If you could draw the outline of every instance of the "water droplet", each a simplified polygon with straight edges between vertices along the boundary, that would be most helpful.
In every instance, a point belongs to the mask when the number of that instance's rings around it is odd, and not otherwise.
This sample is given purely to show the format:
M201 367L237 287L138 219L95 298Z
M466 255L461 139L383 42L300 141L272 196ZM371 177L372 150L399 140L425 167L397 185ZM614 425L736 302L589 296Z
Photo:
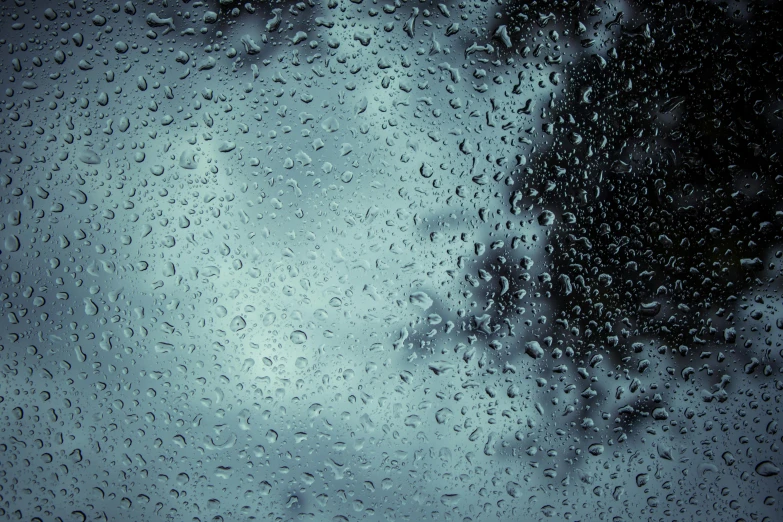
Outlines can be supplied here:
M298 345L307 342L307 336L305 332L301 330L294 330L290 335L290 339L293 343Z
M240 331L246 328L246 322L244 318L238 315L234 317L231 321L230 326L231 331L236 332Z
M776 476L780 473L780 469L769 460L760 462L756 467L755 470L758 475L765 478L770 477Z

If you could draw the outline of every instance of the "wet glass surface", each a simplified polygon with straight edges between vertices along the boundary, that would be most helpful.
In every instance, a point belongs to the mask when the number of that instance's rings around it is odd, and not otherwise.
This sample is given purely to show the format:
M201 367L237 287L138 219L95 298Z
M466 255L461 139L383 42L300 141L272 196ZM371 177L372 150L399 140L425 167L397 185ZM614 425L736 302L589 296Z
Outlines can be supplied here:
M425 2L390 0L67 2L17 0L0 3L0 520L46 521L425 520L464 521L529 520L781 520L781 402L783 169L783 3L772 1L495 1Z

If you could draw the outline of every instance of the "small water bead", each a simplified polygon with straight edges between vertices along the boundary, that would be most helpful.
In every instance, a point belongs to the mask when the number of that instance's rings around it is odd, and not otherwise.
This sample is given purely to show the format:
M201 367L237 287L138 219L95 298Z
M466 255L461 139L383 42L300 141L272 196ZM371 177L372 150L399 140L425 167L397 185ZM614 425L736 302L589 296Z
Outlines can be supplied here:
M290 335L290 339L292 343L299 345L304 344L307 340L307 336L305 332L301 330L294 330Z

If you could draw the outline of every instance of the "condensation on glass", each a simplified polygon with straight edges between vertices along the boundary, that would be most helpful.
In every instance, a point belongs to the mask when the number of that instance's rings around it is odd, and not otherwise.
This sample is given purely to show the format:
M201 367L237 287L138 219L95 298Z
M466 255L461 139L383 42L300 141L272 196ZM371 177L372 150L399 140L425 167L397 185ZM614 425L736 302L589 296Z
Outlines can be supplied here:
M773 1L463 1L438 3L392 0L70 2L9 0L0 9L0 519L35 521L435 520L454 521L539 520L781 520L782 258L783 4Z

